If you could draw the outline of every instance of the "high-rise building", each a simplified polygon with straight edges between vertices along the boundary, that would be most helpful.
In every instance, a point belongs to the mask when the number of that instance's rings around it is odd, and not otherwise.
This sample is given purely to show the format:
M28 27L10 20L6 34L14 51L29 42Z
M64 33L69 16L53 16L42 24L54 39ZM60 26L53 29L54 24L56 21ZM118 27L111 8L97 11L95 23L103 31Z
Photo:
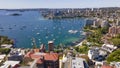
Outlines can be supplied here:
M120 26L118 26L116 31L119 35L120 33Z
M109 28L109 36L110 34L113 38L114 37L118 34L120 34L120 26L113 26Z
M116 25L119 26L120 26L120 19L116 19Z
M49 51L53 51L54 49L54 41L48 41L48 49Z

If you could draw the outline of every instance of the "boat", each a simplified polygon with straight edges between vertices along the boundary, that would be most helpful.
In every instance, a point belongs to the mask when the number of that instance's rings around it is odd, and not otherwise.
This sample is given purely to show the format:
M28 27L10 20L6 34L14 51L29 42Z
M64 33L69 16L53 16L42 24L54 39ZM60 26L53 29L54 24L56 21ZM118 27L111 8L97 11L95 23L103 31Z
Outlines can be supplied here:
M10 30L13 28L9 27Z
M58 29L61 30L61 28Z
M69 30L68 32L72 34L75 34L79 31L77 30Z
M46 30L47 28L48 27L43 28Z
M35 27L34 29L37 30L39 28Z
M55 35L51 34L52 37Z
M20 28L20 30L23 30L23 28Z
M61 32L58 32L58 34L61 34Z
M54 42L56 39L53 39Z
M22 28L26 28L25 24L24 26L23 24Z
M21 16L23 14L15 13L6 13L6 15L13 16Z
M53 27L53 29L56 29L56 27Z
M13 25L16 26L18 25Z
M41 33L36 33L38 35Z
M49 36L44 37L47 39L48 37Z
M1 32L4 32L4 30L2 29L0 29Z
M37 39L40 41L42 39Z
M3 29L3 27L0 27L0 29Z

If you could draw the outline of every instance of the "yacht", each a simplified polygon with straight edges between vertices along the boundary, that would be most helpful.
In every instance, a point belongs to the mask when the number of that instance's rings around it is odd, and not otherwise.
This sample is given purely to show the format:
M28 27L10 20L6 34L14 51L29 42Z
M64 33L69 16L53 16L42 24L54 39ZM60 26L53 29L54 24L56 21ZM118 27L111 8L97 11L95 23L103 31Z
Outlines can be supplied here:
M36 33L38 35L41 33Z
M77 30L69 30L68 32L72 34L75 34L79 31Z

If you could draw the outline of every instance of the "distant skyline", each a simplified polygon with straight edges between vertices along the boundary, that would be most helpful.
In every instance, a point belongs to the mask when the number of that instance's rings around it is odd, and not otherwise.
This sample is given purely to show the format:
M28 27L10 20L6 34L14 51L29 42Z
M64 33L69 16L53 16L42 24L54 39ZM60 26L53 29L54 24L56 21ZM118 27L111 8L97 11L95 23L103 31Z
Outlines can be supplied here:
M120 0L0 0L0 9L13 9L28 8L92 8L107 7L120 7Z

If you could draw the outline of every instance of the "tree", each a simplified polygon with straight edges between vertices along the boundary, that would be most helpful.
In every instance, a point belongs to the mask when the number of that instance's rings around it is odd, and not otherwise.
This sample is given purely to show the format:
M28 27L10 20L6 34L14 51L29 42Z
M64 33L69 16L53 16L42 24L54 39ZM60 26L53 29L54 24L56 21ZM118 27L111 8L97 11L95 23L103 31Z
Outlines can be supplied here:
M101 33L104 34L108 33L108 31L109 27L103 27L105 28L101 28Z
M0 48L0 53L4 54L8 54L10 51L10 49L8 48Z
M88 52L89 48L87 45L81 45L83 46L75 47L75 49L77 52L86 54Z
M14 44L14 41L10 39L6 36L0 36L0 45L5 44Z
M115 46L119 46L120 44L120 39L118 38L115 38L111 39L111 40Z
M107 62L110 62L108 63L115 61L116 62L120 62L120 50L117 50L112 53L107 57Z

